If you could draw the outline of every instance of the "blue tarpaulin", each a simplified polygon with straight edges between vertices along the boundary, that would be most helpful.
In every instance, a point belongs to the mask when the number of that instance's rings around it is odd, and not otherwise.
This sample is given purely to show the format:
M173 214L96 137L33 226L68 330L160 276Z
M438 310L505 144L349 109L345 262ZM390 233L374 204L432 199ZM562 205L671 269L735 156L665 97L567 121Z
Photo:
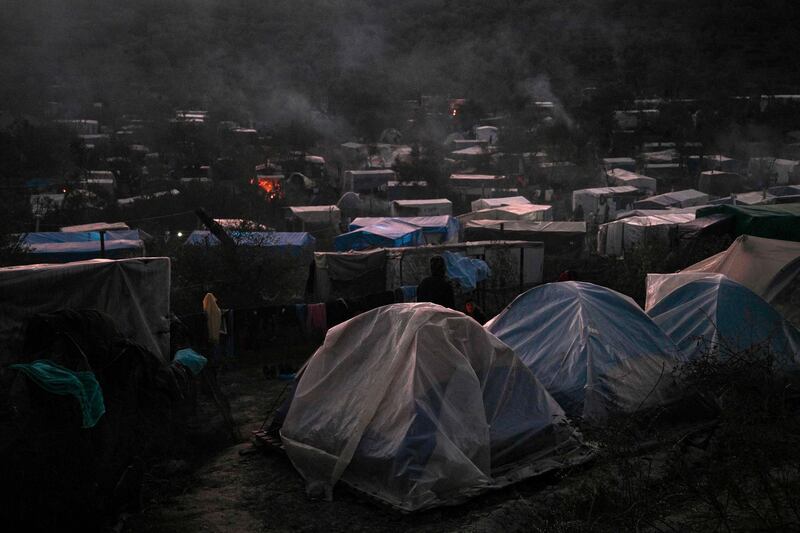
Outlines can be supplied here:
M335 246L337 251L361 250L372 248L389 248L425 245L423 231L420 227L391 219L382 219L381 221L335 237Z
M375 224L395 221L398 222L421 228L426 237L427 243L436 243L457 242L459 231L459 227L457 219L448 215L441 216L413 217L359 217L352 221L349 226L349 230L353 231L367 227Z
M443 257L446 263L447 273L448 277L457 281L463 291L473 290L477 288L477 283L488 279L491 275L491 270L487 263L480 259L466 257L460 254L452 252L444 252Z
M63 263L97 258L101 257L100 232L37 232L20 235L20 242L36 261ZM112 230L105 232L104 240L105 258L118 259L144 256L144 244L138 230Z
M207 358L199 354L191 348L186 348L177 351L174 358L174 362L181 364L191 371L193 375L199 375L207 363Z

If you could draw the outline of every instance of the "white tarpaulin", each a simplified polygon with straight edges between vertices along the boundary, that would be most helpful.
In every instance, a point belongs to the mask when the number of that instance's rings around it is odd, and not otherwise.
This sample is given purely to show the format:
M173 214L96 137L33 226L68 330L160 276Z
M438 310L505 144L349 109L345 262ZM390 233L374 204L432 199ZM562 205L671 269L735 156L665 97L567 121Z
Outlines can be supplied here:
M720 274L709 274L693 280L673 290L647 312L668 336L669 335L686 357L694 359L717 350L724 356L750 349L754 346L767 345L780 362L787 363L793 361L796 365L800 351L800 332L793 327L767 302L744 286Z
M293 217L307 224L321 224L338 226L341 220L341 211L336 205L325 205L323 206L297 206L289 207L290 212Z
M471 202L471 207L472 211L478 211L484 209L514 205L530 205L531 203L528 199L522 196L512 196L514 197L494 198L483 198Z
M669 244L669 232L677 226L695 220L695 214L664 214L658 215L628 217L601 225L598 232L597 250L600 255L611 256L619 256L639 245L660 243Z
M468 222L474 220L517 220L540 221L548 221L552 220L552 206L548 205L526 204L516 204L478 210L458 216L459 223L463 226Z
M111 315L120 331L165 360L169 360L170 302L170 258L139 258L118 260L97 259L63 264L42 264L0 268L0 363L19 355L26 322L35 314L52 312L62 309L95 309Z
M560 282L547 284L530 290L520 296L496 317L486 323L485 328L508 344L570 415L577 414L591 420L603 419L610 410L628 412L668 401L671 382L670 370L683 359L674 344L630 298L606 288L583 282Z
M621 168L614 168L606 173L609 179L614 186L632 186L647 192L649 194L655 194L657 187L657 180L653 178L635 173Z
M467 316L431 303L389 305L364 313L330 330L322 347L311 358L302 371L280 434L288 455L306 481L309 491L330 493L338 480L406 511L459 502L478 493L587 459L590 454L566 419L564 413L513 351Z

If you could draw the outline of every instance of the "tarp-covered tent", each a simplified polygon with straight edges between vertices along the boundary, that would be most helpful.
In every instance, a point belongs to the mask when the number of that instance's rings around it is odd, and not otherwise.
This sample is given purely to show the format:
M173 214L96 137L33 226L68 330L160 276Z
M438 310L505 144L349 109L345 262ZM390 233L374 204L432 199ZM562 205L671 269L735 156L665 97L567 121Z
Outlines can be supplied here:
M607 178L612 185L617 186L633 186L649 194L655 194L657 189L657 179L639 174L620 168L614 168L606 172Z
M749 159L748 171L751 176L757 176L769 179L768 183L774 183L780 185L785 185L800 182L800 161L787 159L782 159L770 157L758 157ZM762 186L767 183L756 183Z
M683 359L672 342L632 299L609 289L585 282L559 282L536 287L521 295L496 317L485 325L486 329L508 344L570 415L578 414L589 420L601 419L614 411L630 412L669 400L670 373L675 364Z
M624 218L636 216L645 216L671 214L695 214L700 207L706 207L704 206L690 206L692 207L678 208L669 207L664 209L635 209L618 213L616 219L620 220Z
M578 252L583 251L585 247L586 223L582 221L559 221L551 222L484 220L468 221L464 230L464 241L501 240L512 240L535 241L543 242L548 253L573 251Z
M344 173L342 187L342 192L352 191L355 192L367 192L386 187L388 182L396 180L396 174L393 170L385 169L380 169L376 170L349 170Z
M288 218L292 223L299 223L301 231L307 228L314 227L322 227L329 226L338 227L341 221L341 210L335 205L326 205L322 206L293 206L288 208L289 211Z
M735 240L726 250L688 267L677 274L647 274L647 284L646 311L651 308L668 294L680 286L706 274L722 274L748 288L773 305L792 323L800 325L800 306L791 304L793 288L800 282L800 243L742 235Z
M597 251L600 255L611 256L622 256L626 251L630 251L637 246L647 244L658 244L669 245L672 235L677 239L676 228L680 225L695 220L695 214L670 214L630 217L600 225L597 242Z
M602 161L603 167L606 169L621 169L626 170L630 172L636 172L636 163L635 159L628 157L612 157L610 158L603 158Z
M700 218L715 214L722 214L731 215L734 219L734 232L736 236L744 234L767 238L794 241L800 241L800 203L795 204L784 204L757 206L724 205L708 207L698 210L696 217Z
M517 204L499 207L483 209L464 214L457 217L460 223L464 225L468 222L474 220L516 220L539 221L548 221L552 220L552 206L548 205L530 204Z
M646 198L635 202L634 209L663 209L671 207L680 208L703 205L707 203L710 198L708 194L692 189L685 189L687 190L676 191Z
M509 348L464 314L426 303L390 305L366 312L330 330L324 343L303 368L280 433L289 458L306 481L309 491L329 494L339 481L405 511L458 503L481 492L585 460L590 454L556 402Z
M377 223L395 221L421 228L425 239L425 243L434 244L453 242L457 242L459 234L459 225L457 219L451 216L444 215L442 216L416 217L398 217L394 218L380 217L359 217L352 221L349 226L349 230L353 231L370 226Z
M630 209L634 202L644 194L640 189L630 186L620 186L618 187L606 187L574 190L572 196L572 205L573 211L577 211L579 207L583 214L583 219L588 222L602 223L614 219L617 212Z
M29 233L21 235L19 241L27 253L26 259L30 262L55 263L62 263L100 258L119 259L144 256L145 250L144 243L138 230L110 230L104 232L102 244L100 231L68 232L43 232Z
M478 211L484 209L514 205L530 205L531 203L528 199L522 196L512 196L514 197L492 198L483 198L471 202L471 207L472 211Z
M64 309L95 309L110 314L123 333L165 360L169 359L170 263L169 258L139 258L118 260L99 259L63 264L41 264L0 268L0 363L18 357L21 352L25 325L30 318L39 313L48 313Z
M408 246L418 246L426 244L421 226L409 224L393 218L384 218L379 221L335 237L335 246L337 251L361 250L372 248L392 248Z
M452 202L448 199L442 197L437 199L399 200L392 201L391 206L391 216L396 217L406 217L452 215Z
M721 274L707 274L678 287L663 298L648 311L653 320L672 339L687 358L694 359L717 350L723 356L741 352L762 345L769 346L770 350L783 364L800 362L800 332L793 327L767 302L749 289Z
M739 174L713 170L701 172L698 183L698 189L702 192L716 196L727 196L731 194L741 192L743 188L743 179Z
M105 222L94 223L77 225L61 227L59 231L64 232L88 232L92 231L125 230L131 229L126 223L122 222L109 223Z

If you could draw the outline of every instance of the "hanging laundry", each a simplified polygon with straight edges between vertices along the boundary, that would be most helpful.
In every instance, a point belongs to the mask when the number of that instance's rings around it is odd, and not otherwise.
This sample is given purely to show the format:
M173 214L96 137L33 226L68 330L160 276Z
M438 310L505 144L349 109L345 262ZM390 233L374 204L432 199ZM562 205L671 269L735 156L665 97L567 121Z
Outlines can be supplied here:
M215 344L219 342L222 318L222 312L217 303L216 297L211 293L207 293L203 300L203 310L206 315L208 338L211 342Z

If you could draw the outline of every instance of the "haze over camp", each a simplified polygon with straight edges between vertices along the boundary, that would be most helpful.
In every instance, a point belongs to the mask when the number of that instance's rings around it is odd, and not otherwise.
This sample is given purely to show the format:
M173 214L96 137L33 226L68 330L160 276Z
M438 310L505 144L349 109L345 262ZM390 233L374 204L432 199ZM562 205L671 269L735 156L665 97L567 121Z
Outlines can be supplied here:
M796 63L800 10L790 1L586 0L571 1L331 0L3 0L0 41L0 522L3 531L166 532L611 532L799 531L800 527L800 76Z

